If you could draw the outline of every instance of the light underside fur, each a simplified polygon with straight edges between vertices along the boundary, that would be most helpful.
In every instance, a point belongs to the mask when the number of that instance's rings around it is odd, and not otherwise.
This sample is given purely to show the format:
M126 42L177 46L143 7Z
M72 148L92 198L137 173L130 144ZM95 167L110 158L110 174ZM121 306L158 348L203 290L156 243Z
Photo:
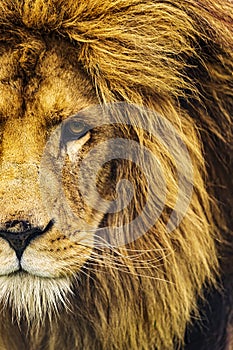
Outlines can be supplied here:
M92 96L87 93L86 99L95 97L100 104L104 105L110 102L124 101L149 108L168 120L186 145L192 161L194 176L192 197L187 213L176 230L169 234L165 231L169 215L175 204L179 187L173 156L158 141L141 130L140 114L128 113L131 119L137 118L138 127L133 130L125 127L115 132L131 135L154 154L164 170L167 189L165 210L154 226L147 234L125 247L115 248L94 248L92 254L78 271L79 261L75 261L68 267L64 265L61 276L56 278L43 278L26 274L15 276L0 276L0 293L2 316L0 321L1 349L59 350L90 349L102 350L145 349L172 350L183 344L185 330L198 316L197 299L203 297L203 290L216 286L215 278L219 273L219 257L227 258L221 248L223 240L229 240L231 225L226 207L230 205L229 189L232 183L227 168L232 150L228 144L232 139L233 83L232 79L233 61L233 7L231 1L225 0L148 1L126 0L55 1L31 0L20 1L0 0L0 44L11 49L12 62L17 57L20 70L15 72L10 58L8 74L12 68L14 79L22 79L25 86L37 67L41 65L47 53L60 46L69 53L72 47L72 56L59 53L67 58L67 66L63 67L63 72L68 72L71 65L77 68L77 74L82 74L92 88ZM145 180L138 168L123 161L116 170L114 183L123 178L129 179L137 190L135 204L123 214L106 216L103 221L110 226L119 225L132 219L142 209L147 191ZM153 173L156 162L152 161L144 166ZM143 117L149 126L153 114L147 113ZM22 94L25 106L30 100L30 90L27 96ZM69 177L64 181L67 188L73 184ZM152 185L154 193L158 191L159 178L157 183ZM106 184L111 188L112 175ZM69 79L71 75L63 73L64 79ZM53 73L54 68L48 68L48 75ZM36 117L42 118L38 107ZM59 262L62 267L63 262L58 253ZM178 142L174 149L179 152ZM221 206L217 201L227 203Z
M70 282L68 278L55 279L41 278L36 276L32 276L29 278L27 274L22 273L17 276L1 276L0 279L1 293L0 297L3 301L4 307L11 307L13 310L13 316L17 319L25 318L31 326L36 321L37 326L41 328L41 323L43 324L46 316L50 317L52 313L59 314L59 305L64 307L69 308L67 294L72 293L70 286ZM21 301L19 304L19 297Z

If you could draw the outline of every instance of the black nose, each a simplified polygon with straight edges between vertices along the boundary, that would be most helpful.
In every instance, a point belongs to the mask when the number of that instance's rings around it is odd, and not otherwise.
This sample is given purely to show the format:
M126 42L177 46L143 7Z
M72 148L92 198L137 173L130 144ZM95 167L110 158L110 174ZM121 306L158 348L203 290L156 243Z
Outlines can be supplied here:
M40 235L44 234L46 232L52 227L53 223L51 220L44 230L41 229L37 227L32 227L30 223L27 221L23 221L13 220L15 221L10 221L5 223L5 230L1 230L0 233L0 237L5 238L3 239L7 240L11 247L15 250L17 258L20 259L25 249L32 240Z

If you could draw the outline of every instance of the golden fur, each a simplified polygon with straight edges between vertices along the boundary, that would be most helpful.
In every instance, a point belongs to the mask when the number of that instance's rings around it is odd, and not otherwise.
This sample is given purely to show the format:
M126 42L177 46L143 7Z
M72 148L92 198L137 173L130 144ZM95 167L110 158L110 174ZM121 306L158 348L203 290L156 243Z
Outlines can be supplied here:
M0 112L1 128L0 229L10 220L29 220L34 226L45 227L50 220L40 193L38 171L48 137L60 122L77 113L97 104L104 106L109 103L122 101L150 109L169 121L187 147L192 163L194 176L192 197L185 217L173 232L167 234L166 225L176 202L179 186L173 156L151 134L142 131L140 114L128 112L132 122L137 118L137 128L114 125L111 130L102 129L81 142L81 158L94 146L111 135L130 137L149 149L160 163L165 175L167 191L164 211L154 226L143 236L125 246L117 247L97 247L85 244L85 226L80 226L80 235L75 243L56 226L30 243L22 256L22 266L26 272L16 273L18 265L14 252L5 240L0 239L1 349L100 349L147 349L170 350L183 343L185 330L192 320L192 315L198 316L196 303L205 288L212 288L221 262L224 278L232 274L226 260L231 253L231 198L232 178L229 168L231 157L233 94L233 6L230 0L141 1L135 0L70 0L66 2L59 0L0 0ZM70 163L66 160L63 175L64 187L72 210L96 228L102 225L120 226L141 211L147 192L145 180L139 168L127 161L115 162L115 174L109 164L105 166L98 183L100 195L113 199L116 183L123 178L129 179L136 190L133 205L116 215L104 215L85 204L77 193ZM150 125L153 113L145 113L143 121ZM159 199L159 178L152 186ZM155 164L152 160L145 168L154 171ZM61 220L70 221L61 210ZM87 230L86 234L92 240L94 235ZM223 251L223 239L227 244Z

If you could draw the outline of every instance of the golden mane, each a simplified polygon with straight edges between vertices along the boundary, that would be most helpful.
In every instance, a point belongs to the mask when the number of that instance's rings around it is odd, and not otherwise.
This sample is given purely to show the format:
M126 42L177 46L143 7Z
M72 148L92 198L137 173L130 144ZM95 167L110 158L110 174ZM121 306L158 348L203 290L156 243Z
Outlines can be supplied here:
M67 307L61 308L60 316L49 314L48 318L32 323L28 314L17 324L12 324L11 313L12 305L3 308L1 323L1 339L4 349L116 349L146 349L171 350L184 344L185 329L199 316L197 303L216 287L216 276L222 275L226 291L230 291L233 271L229 258L232 253L232 217L230 211L232 200L231 196L232 178L229 166L232 162L233 60L233 2L226 0L187 0L175 1L103 0L70 1L52 0L0 0L0 45L11 48L19 58L21 69L17 74L22 75L26 84L29 76L34 74L34 67L42 59L48 43L66 44L73 48L72 61L76 56L78 68L93 86L100 105L104 107L119 102L134 106L126 111L133 126L116 129L119 135L129 135L152 152L164 170L166 185L166 200L163 212L152 228L144 235L126 246L95 249L92 257L81 271L73 285L73 295L68 295ZM174 157L164 145L144 130L145 125L151 126L154 118L159 115L172 126L186 146L192 163L193 175L193 190L188 210L177 228L168 234L166 225L175 206L179 189ZM137 191L134 205L118 215L106 215L105 222L108 226L121 226L123 222L132 220L142 209L148 189L140 169L123 161L116 169L114 184L124 178L129 179ZM157 181L151 186L156 196L149 206L152 212L155 199L159 201L160 179L154 175ZM144 165L151 173L155 167L155 161L147 162L145 158ZM182 171L185 178L187 162L181 155ZM218 339L206 339L218 349ZM179 154L179 144L173 145L175 154ZM173 137L172 133L166 137Z

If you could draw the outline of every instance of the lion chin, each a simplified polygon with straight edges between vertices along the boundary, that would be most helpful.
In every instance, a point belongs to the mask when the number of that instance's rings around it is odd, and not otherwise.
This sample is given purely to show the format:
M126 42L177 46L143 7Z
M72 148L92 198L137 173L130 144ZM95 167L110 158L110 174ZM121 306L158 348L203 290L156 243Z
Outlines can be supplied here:
M51 318L51 315L58 314L61 308L62 307L69 308L68 294L72 294L71 286L71 282L68 277L52 278L47 278L30 274L21 270L20 272L14 273L0 277L0 298L5 306L11 307L13 316L19 323L21 319L25 319L30 324L36 323L38 326L44 323L46 317Z

